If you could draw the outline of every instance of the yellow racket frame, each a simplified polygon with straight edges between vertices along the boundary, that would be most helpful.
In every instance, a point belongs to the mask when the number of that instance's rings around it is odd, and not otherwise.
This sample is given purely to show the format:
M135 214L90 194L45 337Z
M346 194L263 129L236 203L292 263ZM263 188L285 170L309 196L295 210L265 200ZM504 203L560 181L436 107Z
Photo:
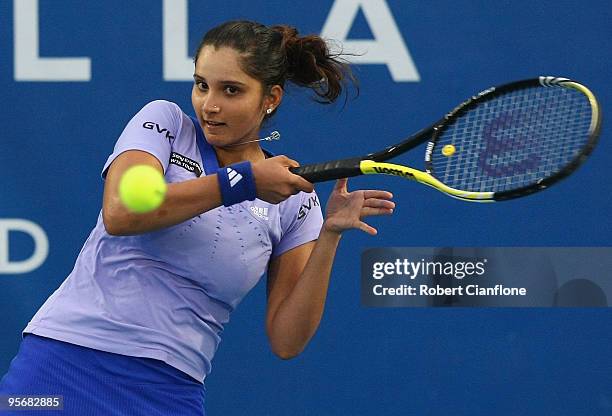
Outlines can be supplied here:
M384 174L402 177L408 179L410 179L429 186L450 196L461 200L475 202L495 202L493 198L494 192L482 192L464 191L449 187L428 173L416 169L401 165L381 162L377 162L370 160L364 160L360 162L360 169L363 174Z

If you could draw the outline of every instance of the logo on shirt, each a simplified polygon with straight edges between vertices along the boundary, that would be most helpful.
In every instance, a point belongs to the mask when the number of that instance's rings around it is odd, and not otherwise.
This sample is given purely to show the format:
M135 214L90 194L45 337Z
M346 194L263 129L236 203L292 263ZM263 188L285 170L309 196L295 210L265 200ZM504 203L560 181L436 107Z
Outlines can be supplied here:
M301 219L307 216L312 208L316 206L320 206L320 204L317 196L315 195L310 197L309 196L308 203L306 204L302 204L298 213L297 220Z
M185 169L190 172L194 173L199 178L203 173L199 163L185 156L172 151L169 163L179 166Z
M230 183L230 187L233 187L243 178L241 174L238 173L238 172L231 168L226 169Z
M165 137L169 140L176 138L170 132L170 131L165 128L162 128L159 124L152 122L148 121L144 123L142 127L146 129L152 130L156 130L157 132L161 134L165 133Z
M263 207L251 206L250 211L256 216L267 221L269 220L268 215L268 209L267 207Z

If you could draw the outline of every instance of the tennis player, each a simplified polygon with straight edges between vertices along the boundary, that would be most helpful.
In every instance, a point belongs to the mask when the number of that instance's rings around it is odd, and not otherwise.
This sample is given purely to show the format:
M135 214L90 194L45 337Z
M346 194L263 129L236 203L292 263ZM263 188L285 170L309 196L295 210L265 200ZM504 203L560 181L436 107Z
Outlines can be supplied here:
M287 81L312 90L317 100L329 104L337 99L352 77L349 69L319 36L298 37L296 29L286 26L269 27L249 21L232 21L208 31L196 52L192 99L195 118L188 117L176 104L162 100L148 103L126 125L101 173L105 181L103 205L96 225L82 248L72 272L28 323L17 355L0 385L0 394L16 396L36 395L45 397L63 395L64 415L202 415L204 411L204 385L225 324L240 301L267 270L268 286L266 328L273 353L286 360L301 353L318 327L323 311L333 259L343 230L355 228L373 235L377 231L362 221L364 216L391 214L394 206L389 192L373 190L347 192L347 180L338 181L328 201L325 220L312 184L288 171L299 164L285 156L274 156L263 150L257 140L262 124L276 113ZM118 183L126 168L143 163L160 170L169 184L167 197L161 207L148 214L132 214L123 207L117 194Z

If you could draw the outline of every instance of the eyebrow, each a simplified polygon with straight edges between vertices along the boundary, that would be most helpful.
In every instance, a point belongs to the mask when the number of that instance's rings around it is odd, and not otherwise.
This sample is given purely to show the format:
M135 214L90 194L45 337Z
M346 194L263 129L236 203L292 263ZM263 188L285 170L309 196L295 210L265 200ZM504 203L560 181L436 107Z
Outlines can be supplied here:
M220 83L225 84L233 84L242 86L246 86L246 84L239 81L233 80L221 80ZM205 78L197 74L194 74L193 77L196 80L201 80L205 81Z

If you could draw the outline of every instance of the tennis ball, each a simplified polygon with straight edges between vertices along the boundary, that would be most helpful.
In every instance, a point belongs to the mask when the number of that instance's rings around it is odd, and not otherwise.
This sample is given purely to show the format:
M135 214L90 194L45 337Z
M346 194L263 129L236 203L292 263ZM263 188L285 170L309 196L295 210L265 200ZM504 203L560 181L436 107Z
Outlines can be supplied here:
M450 156L454 154L456 150L455 146L451 144L449 144L442 147L442 154L445 156Z
M157 209L164 201L167 188L164 178L160 172L152 166L146 165L135 165L126 170L120 179L119 188L119 195L122 202L128 210L137 213L146 213Z

